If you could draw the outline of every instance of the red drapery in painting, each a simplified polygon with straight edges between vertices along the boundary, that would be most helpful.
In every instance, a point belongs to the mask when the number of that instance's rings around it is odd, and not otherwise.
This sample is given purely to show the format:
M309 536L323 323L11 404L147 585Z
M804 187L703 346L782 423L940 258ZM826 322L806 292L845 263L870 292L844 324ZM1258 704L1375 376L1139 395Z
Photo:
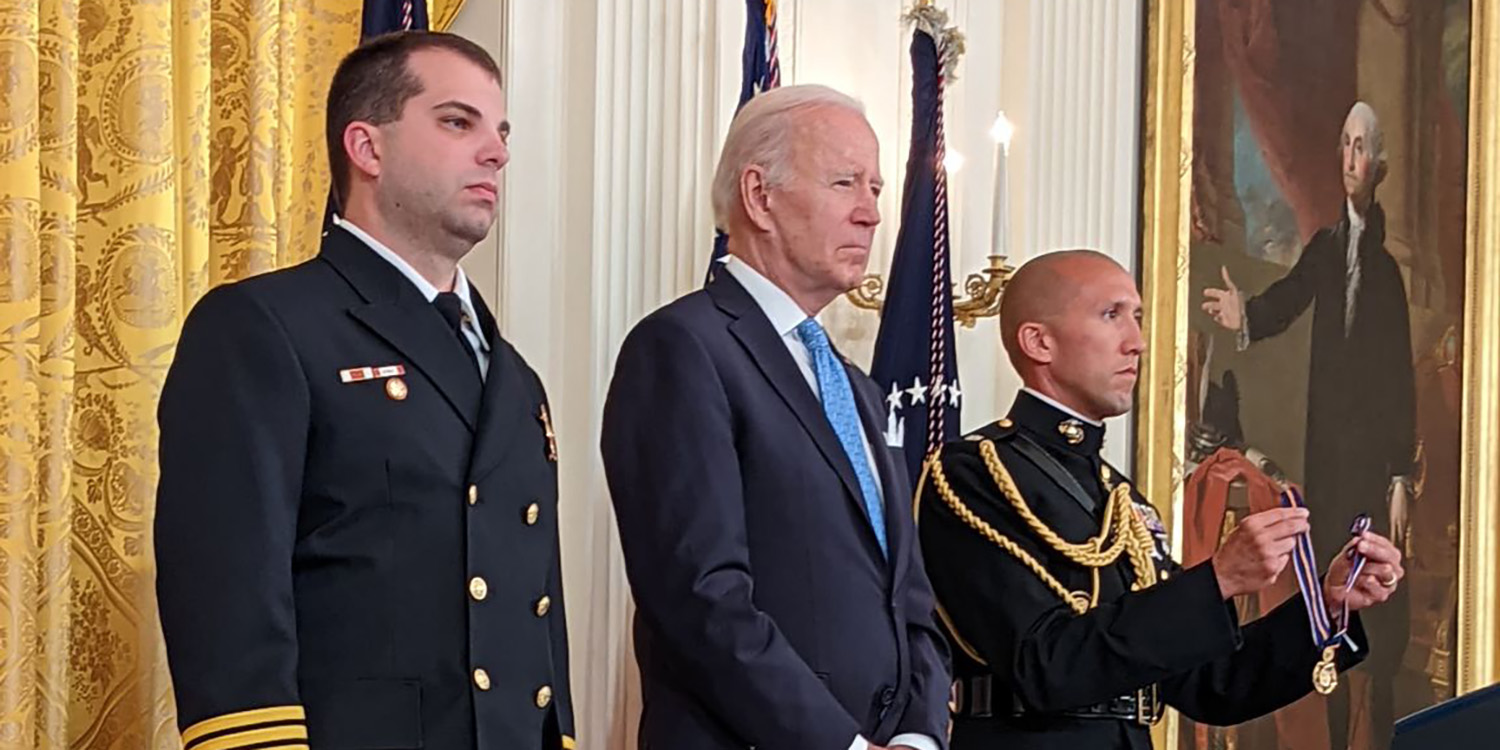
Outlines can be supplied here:
M1343 193L1337 144L1347 110L1356 99L1356 56L1359 0L1207 0L1199 3L1198 42L1200 64L1196 89L1205 114L1194 123L1200 128L1233 128L1232 109L1224 105L1225 98L1237 93L1268 170L1296 219L1299 237L1304 241L1320 228L1332 225L1339 219ZM1218 169L1210 156L1207 170ZM1233 81L1233 92L1226 89L1225 81ZM1218 199L1198 196L1206 202Z

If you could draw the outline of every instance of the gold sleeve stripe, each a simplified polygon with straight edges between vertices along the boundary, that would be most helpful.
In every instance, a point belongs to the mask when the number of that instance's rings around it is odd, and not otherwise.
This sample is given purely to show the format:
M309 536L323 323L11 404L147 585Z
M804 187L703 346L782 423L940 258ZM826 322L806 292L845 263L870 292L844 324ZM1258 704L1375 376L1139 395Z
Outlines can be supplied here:
M192 750L233 750L254 746L259 750L261 744L278 741L308 740L306 727L302 725L287 725L245 731L214 738L195 746Z
M185 747L209 735L231 730L239 730L267 723L296 722L305 722L305 709L299 705L285 705L261 708L217 716L203 720L191 726L183 732L182 740Z
M562 750L574 750L576 746L574 738L567 735L562 736L561 744Z

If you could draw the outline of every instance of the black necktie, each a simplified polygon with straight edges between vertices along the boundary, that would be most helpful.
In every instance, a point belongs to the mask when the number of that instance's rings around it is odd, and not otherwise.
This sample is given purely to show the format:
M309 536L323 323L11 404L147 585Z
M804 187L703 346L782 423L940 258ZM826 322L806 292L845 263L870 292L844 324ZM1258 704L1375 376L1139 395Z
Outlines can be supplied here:
M475 367L477 371L481 372L477 353L470 344L463 330L463 324L466 317L459 296L453 292L439 292L433 300L434 306L452 329L461 347Z

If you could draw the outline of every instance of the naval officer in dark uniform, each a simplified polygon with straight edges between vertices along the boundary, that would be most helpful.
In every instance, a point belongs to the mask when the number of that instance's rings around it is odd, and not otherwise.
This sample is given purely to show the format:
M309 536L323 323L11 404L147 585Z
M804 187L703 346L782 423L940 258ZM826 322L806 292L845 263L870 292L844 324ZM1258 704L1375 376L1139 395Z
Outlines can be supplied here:
M1287 570L1295 539L1310 528L1305 509L1269 510L1244 519L1209 562L1184 570L1169 557L1167 531L1154 510L1100 454L1104 418L1129 411L1142 347L1141 302L1132 278L1109 257L1088 250L1042 255L1021 268L1006 289L1001 313L1004 344L1025 385L1008 416L948 445L929 464L918 496L919 531L925 560L954 649L956 706L953 749L1150 748L1150 729L1166 704L1205 724L1235 724L1274 710L1312 691L1315 670L1327 678L1363 659L1369 648L1356 615L1325 670L1316 670L1326 653L1312 643L1308 612L1300 595L1254 623L1240 623L1232 597L1262 589ZM1369 560L1351 591L1342 588L1351 560L1338 553L1321 587L1329 613L1357 610L1387 600L1402 575L1399 552L1384 538L1369 532L1351 541Z
M557 463L546 396L537 376L499 333L492 315L457 264L494 224L499 171L508 160L508 125L499 69L484 49L453 35L410 33L374 39L345 58L330 87L327 128L333 178L344 209L315 260L217 289L196 304L185 325L159 408L161 477L155 530L160 609L184 746L195 748L561 749L574 745L557 526Z

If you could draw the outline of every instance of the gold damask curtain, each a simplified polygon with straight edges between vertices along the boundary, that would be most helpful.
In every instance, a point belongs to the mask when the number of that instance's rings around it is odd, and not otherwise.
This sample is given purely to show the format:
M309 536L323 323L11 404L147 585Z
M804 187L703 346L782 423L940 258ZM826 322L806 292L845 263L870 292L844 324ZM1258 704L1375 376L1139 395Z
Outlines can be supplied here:
M0 610L0 749L171 748L179 745L153 592L151 521L157 472L155 406L185 312L211 285L301 260L316 251L327 181L322 141L322 100L336 60L357 41L361 0L0 0Z

